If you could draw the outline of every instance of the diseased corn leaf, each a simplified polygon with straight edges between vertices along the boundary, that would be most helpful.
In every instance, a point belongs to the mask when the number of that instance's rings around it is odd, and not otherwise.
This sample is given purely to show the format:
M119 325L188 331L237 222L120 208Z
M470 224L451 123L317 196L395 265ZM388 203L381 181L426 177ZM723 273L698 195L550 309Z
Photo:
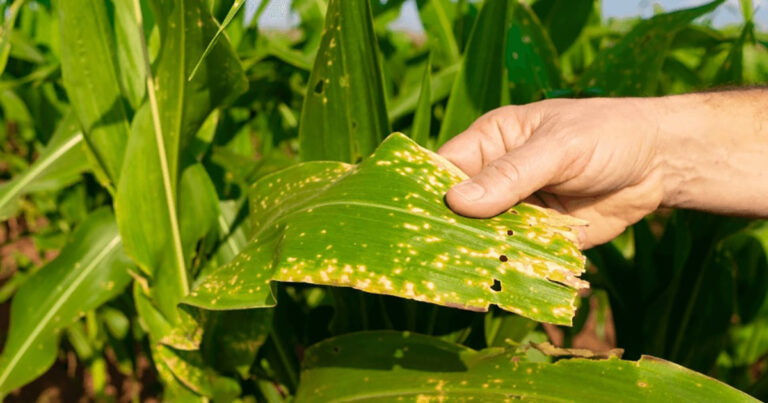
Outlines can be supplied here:
M432 75L431 82L432 91L431 98L431 103L436 103L446 98L451 91L451 88L460 69L461 63L457 63L444 68ZM395 122L409 114L414 112L417 107L420 94L421 94L421 87L414 86L403 92L406 92L392 101L389 110L389 118L390 122Z
M513 18L507 33L507 38L505 56L511 99L512 103L521 104L528 103L542 98L545 92L554 89L560 88L561 82L557 52L547 34L538 19L528 6L522 3L515 2L513 8Z
M15 0L11 3L10 7L2 20L3 24L0 28L0 76L4 72L11 50L11 36L13 32L13 28L19 12L21 8L27 0Z
M575 234L570 227L582 221L522 203L510 212L491 219L471 219L454 214L443 202L443 195L451 186L466 178L458 168L398 132L389 137L371 157L357 166L332 162L319 162L300 164L264 178L253 186L251 194L251 224L253 231L251 243L234 261L198 279L186 303L209 309L233 309L274 305L269 286L272 280L353 287L368 292L392 295L472 310L487 310L489 304L541 321L568 325L574 312L575 289L587 287L587 283L576 277L584 271L584 259L573 242Z
M246 89L247 83L238 59L225 37L219 40L201 65L192 82L187 80L188 74L217 30L217 25L202 0L169 1L158 0L154 3L155 20L159 22L161 43L156 63L156 80L148 74L149 89L150 102L139 108L132 125L132 133L125 153L124 176L119 183L116 198L117 217L126 250L150 279L150 296L161 312L173 323L177 318L176 305L188 291L188 272L193 246L201 234L196 230L210 228L209 222L216 219L216 210L196 210L208 214L202 217L190 216L179 197L188 197L202 192L209 193L207 189L196 189L191 192L185 192L183 172L187 162L180 159L187 147L194 147L194 139L199 127L214 108L232 100ZM215 206L215 201L200 206ZM146 53L144 65L149 65ZM194 204L189 211L194 212Z
M299 128L300 154L302 160L332 160L348 162L356 162L370 154L390 130L387 116L382 75L377 43L374 32L369 1L355 1L331 0L328 6L323 36L310 78L302 110Z
M460 70L453 84L438 138L438 145L441 145L464 130L476 119L487 111L500 106L504 89L504 60L509 0L489 0L484 3L472 30L462 61Z
M0 221L7 219L17 212L19 199L30 192L47 191L59 189L76 181L79 177L81 172L87 169L87 163L84 159L83 150L83 136L76 118L72 113L68 113L62 121L49 142L38 158L27 170L10 181L0 184Z
M430 47L434 51L435 64L439 66L447 66L457 63L460 59L460 51L453 30L453 23L457 12L456 10L457 6L448 0L417 0L420 18L429 39Z
M130 281L128 270L132 264L124 254L113 215L110 211L103 209L91 214L72 234L72 241L63 248L58 256L30 278L16 293L11 306L11 320L7 339L0 361L0 397L25 384L45 372L56 358L58 334L87 311L95 308L119 293Z
M204 362L199 351L190 351L176 350L163 345L159 345L152 351L153 357L156 361L162 361L177 381L198 395L207 397L217 401L223 401L228 402L239 396L241 392L239 383L234 379L218 374Z
M167 345L179 350L199 350L201 343L205 324L208 318L207 312L192 307L183 307L178 310L178 321L174 324L169 323L162 314L153 305L145 290L136 281L133 292L136 310L140 318L142 325L149 334L154 343Z
M431 101L431 58L427 62L422 80L420 93L417 108L414 117L411 133L411 138L419 145L426 147L429 140L432 114Z
M374 402L397 401L431 401L456 400L501 401L522 400L541 401L638 402L658 401L713 402L751 402L756 400L742 392L714 379L662 359L646 356L637 361L627 361L616 358L598 359L571 358L552 363L527 362L521 352L512 349L494 348L479 351L431 337L405 332L367 332L341 336L320 342L307 350L303 364L300 386L296 396L296 402L340 402L357 401Z
M116 62L114 38L105 1L73 0L58 0L58 6L62 53L61 58L63 79L67 94L83 128L85 139L89 146L95 171L105 186L112 187L118 182L125 149L130 130L130 125L124 105L120 79Z
M539 0L533 4L533 9L546 28L553 43L558 53L562 53L570 47L578 37L587 23L595 5L596 0Z
M663 63L676 32L683 28L696 18L713 10L724 1L717 0L701 6L658 15L640 22L613 47L602 50L581 77L577 86L583 90L597 88L607 95L616 96L642 96L655 95L659 76Z

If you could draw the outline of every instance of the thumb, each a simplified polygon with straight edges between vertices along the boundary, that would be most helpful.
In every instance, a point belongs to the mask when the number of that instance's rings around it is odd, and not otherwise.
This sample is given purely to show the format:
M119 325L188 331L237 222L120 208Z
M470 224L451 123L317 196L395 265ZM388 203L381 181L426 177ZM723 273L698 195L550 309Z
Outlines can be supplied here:
M446 195L446 200L450 208L460 214L471 217L490 217L501 213L545 186L558 182L567 163L562 147L552 147L551 142L543 141L543 138L534 138L528 142L512 150L484 167L479 174L452 187Z

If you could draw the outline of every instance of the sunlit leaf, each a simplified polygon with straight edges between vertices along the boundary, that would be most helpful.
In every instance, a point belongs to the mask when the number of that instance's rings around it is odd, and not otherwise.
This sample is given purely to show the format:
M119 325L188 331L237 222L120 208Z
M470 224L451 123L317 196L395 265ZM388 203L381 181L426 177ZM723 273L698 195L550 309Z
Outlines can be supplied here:
M584 270L584 260L573 242L575 234L570 227L581 221L526 204L517 205L511 212L486 220L471 219L454 214L443 202L444 191L465 178L464 174L450 163L401 134L392 134L371 157L357 166L332 162L304 163L266 177L255 184L251 194L251 222L253 233L251 244L232 262L199 279L186 302L209 309L228 309L269 306L274 303L270 290L271 281L301 282L352 287L368 292L392 295L472 310L486 310L490 304L537 320L568 325L573 315L576 290L588 285L577 277Z
M42 374L56 359L58 333L85 313L120 293L130 280L128 270L132 265L124 254L113 215L109 210L100 210L91 214L72 235L71 240L62 250L58 257L46 265L20 288L13 299L11 309L11 321L3 353L0 357L0 395L4 395Z
M683 28L696 18L713 10L724 1L717 0L701 6L658 15L639 23L616 44L612 47L602 50L580 79L577 85L582 89L596 88L606 95L621 96L655 95L660 70L674 36L674 33Z
M17 211L19 198L30 192L59 189L77 180L81 172L87 168L87 163L84 158L83 149L83 136L79 128L79 124L73 114L69 113L61 122L55 133L38 158L27 170L10 181L0 184L0 222L14 215Z
M60 0L58 4L60 29L62 40L62 73L67 94L83 128L85 139L89 145L94 159L93 164L105 185L113 186L118 182L127 140L130 132L130 124L124 104L116 61L116 48L105 1L73 0Z
M484 4L476 21L464 54L460 70L453 84L438 139L438 146L444 143L467 128L472 122L484 113L499 106L502 100L504 66L504 58L509 0L488 0Z
M520 353L511 349L494 348L478 351L430 337L416 334L392 332L371 332L345 335L323 341L307 350L303 364L302 381L295 400L302 402L392 401L422 401L463 400L494 401L519 400L546 401L633 402L664 401L706 402L717 401L740 402L757 401L749 396L723 383L670 362L647 356L637 361L626 361L615 358L601 359L571 358L552 363L528 363Z
M348 162L355 162L372 152L389 130L377 41L374 34L369 1L331 0L328 6L323 36L309 82L303 106L299 128L300 155L303 160L332 160Z

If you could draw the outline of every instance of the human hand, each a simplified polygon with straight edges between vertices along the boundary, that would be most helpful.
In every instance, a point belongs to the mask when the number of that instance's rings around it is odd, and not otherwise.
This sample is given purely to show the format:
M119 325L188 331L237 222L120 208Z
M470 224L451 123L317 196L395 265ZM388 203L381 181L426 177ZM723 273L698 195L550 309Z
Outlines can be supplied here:
M659 136L657 104L652 99L634 98L595 98L582 100L560 99L548 100L527 105L501 107L482 116L465 131L442 146L438 152L469 175L470 179L450 189L446 196L448 205L459 214L474 217L488 217L497 215L524 199L586 220L590 223L580 234L581 247L586 248L609 241L630 225L638 221L661 205L665 195L664 167Z

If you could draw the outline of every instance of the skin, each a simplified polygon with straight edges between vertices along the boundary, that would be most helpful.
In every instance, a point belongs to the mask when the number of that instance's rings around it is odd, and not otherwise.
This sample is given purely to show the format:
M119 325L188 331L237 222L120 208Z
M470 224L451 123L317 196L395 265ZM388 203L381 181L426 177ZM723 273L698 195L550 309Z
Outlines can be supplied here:
M581 247L585 249L611 240L629 226L660 207L696 209L715 213L753 217L768 217L768 107L768 90L755 89L721 92L701 93L655 98L624 98L554 99L521 106L505 106L483 115L466 130L442 146L438 152L469 174L470 179L453 187L446 195L447 204L459 214L472 217L488 217L496 215L523 200L543 205L586 220L591 223L580 232Z

